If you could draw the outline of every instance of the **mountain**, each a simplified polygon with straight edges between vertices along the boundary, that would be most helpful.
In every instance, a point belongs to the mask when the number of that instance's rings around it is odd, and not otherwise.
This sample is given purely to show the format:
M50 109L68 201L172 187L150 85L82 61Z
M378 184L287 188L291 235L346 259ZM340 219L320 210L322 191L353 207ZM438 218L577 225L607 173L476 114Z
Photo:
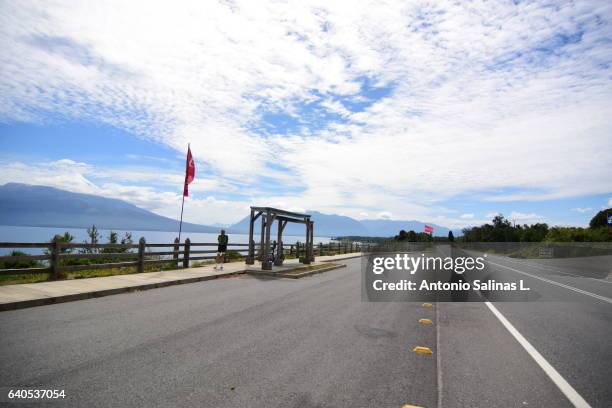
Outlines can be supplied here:
M93 195L74 193L50 187L13 183L0 186L0 225L85 228L93 224L102 229L168 231L177 231L178 221L170 218L161 216L123 201ZM425 222L415 221L381 220L358 220L345 216L321 213L317 211L308 211L315 223L315 236L371 236L388 237L397 235L401 229L422 232ZM183 231L217 233L221 224L209 226L187 223L183 223ZM249 216L226 228L229 233L248 233ZM289 223L284 231L286 235L305 235L304 225ZM449 229L430 223L426 223L434 228L434 236L444 236L448 234ZM259 222L254 231L259 232ZM272 236L277 236L274 228Z
M357 220L346 216L326 214L315 211L307 211L308 214L312 215L312 219L315 223L315 229L314 231L316 236L367 236L388 237L397 235L402 228L407 231L412 230L422 233L425 223L419 221L379 220ZM249 216L247 216L229 228L235 232L248 233L249 225ZM305 227L300 224L293 224L289 223L285 229L284 233L288 235L303 235L305 232ZM449 229L432 223L427 223L434 228L434 236L447 236ZM257 221L255 229L257 235L261 224ZM276 228L273 228L271 236L276 237ZM457 231L453 231L456 237L462 233L457 234Z
M8 183L0 187L0 225L85 228L94 224L99 228L106 229L164 231L177 231L179 221L158 215L123 201L92 195L75 193L50 187L13 183ZM218 232L218 228L214 227L194 224L183 222L183 231L196 232Z
M368 235L368 230L358 221L352 218L344 216L324 214L316 211L308 211L315 223L315 235L320 236L355 235L363 236ZM299 236L305 234L305 226L302 224L288 223L284 231L284 235L295 235ZM243 233L248 233L249 229L249 215L238 222L229 227L230 230ZM261 226L258 218L255 228L256 234ZM276 224L275 222L271 235L276 238Z

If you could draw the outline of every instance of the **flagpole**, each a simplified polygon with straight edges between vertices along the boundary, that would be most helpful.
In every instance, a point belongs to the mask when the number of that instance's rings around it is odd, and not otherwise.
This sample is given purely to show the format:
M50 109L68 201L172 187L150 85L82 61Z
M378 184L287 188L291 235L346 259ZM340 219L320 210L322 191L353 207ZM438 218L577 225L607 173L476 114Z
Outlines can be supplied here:
M179 243L180 245L180 243L182 228L183 217L184 203L185 194L183 190L182 198L181 213L180 217L179 232L178 239ZM187 181L187 169L186 171L184 189ZM186 161L186 170L189 163L188 164L187 158ZM190 147L190 143L188 143L188 152Z
M181 235L182 229L183 214L184 204L184 195L183 193L182 201L181 212L179 229L178 240L180 244L180 242Z

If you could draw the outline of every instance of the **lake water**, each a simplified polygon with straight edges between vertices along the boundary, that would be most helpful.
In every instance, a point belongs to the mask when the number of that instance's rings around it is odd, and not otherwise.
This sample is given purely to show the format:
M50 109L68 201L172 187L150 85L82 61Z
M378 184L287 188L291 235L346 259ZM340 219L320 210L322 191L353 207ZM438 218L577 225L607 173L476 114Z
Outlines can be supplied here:
M57 234L63 234L66 230L75 237L73 242L80 243L87 240L87 230L82 228L38 227L10 226L0 225L0 242L48 242ZM178 236L178 232L152 231L131 231L134 243L137 243L140 237L144 237L147 243L171 243ZM216 243L218 234L208 233L203 233L183 232L181 235L181 241L189 237L192 242L201 242ZM228 234L229 238L229 243L248 243L248 234ZM298 241L305 242L305 236L288 236L283 236L284 244L292 244ZM100 243L106 243L109 235L110 230L103 230L99 230L101 237ZM326 237L315 237L313 242L317 243L321 242L326 243L330 242L330 238ZM42 253L41 249L27 249L26 252L33 254ZM112 230L118 233L120 240L126 231L118 230ZM8 253L13 249L4 249L0 248L0 254L4 254Z

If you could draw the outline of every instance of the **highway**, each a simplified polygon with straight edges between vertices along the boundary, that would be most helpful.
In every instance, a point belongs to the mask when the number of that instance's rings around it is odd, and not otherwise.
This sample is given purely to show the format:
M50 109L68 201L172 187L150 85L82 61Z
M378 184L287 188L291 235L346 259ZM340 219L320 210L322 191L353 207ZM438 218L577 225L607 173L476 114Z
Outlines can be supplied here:
M282 407L401 407L405 404L426 407L572 407L568 394L574 392L592 407L612 407L612 304L604 299L612 298L610 281L560 275L551 267L495 258L493 267L513 274L512 269L542 276L599 296L595 297L521 274L543 299L549 296L556 301L521 303L495 303L493 307L517 330L572 389L562 388L513 335L485 302L438 303L427 309L417 302L361 302L361 260L347 260L348 267L302 279L263 279L244 276L0 313L0 386L4 392L11 388L37 388L66 389L66 397L62 402L48 401L33 406L81 406ZM430 347L432 355L413 353L414 346ZM431 326L418 323L421 317L433 320Z

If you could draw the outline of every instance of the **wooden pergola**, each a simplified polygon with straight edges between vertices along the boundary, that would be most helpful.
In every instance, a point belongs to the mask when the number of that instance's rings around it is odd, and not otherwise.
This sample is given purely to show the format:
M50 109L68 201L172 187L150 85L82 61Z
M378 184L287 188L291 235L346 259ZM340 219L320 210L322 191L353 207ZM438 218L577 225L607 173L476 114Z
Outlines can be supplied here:
M314 224L309 214L304 214L287 211L269 207L251 207L249 234L249 248L248 255L246 259L246 264L254 264L255 259L261 261L263 270L272 270L272 260L270 255L271 243L270 239L272 227L275 221L278 221L277 232L277 255L274 259L274 265L279 266L283 264L284 257L282 236L284 229L289 222L305 224L306 230L306 237L304 249L304 256L300 258L300 262L308 264L314 261L313 244L313 236ZM254 229L256 220L261 217L261 231L258 254L256 258L255 253Z

